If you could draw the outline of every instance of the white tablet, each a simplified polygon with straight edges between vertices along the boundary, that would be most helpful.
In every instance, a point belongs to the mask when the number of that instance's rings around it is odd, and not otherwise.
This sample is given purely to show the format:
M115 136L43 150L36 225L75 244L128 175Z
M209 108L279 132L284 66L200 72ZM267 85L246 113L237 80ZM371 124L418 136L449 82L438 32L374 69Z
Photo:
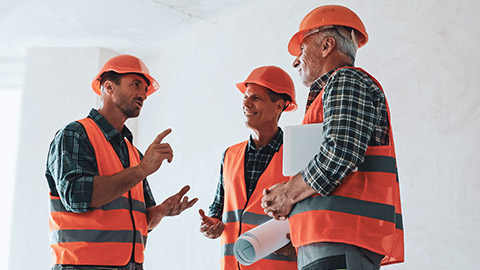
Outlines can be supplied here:
M318 153L323 140L323 123L318 123L316 124L300 125L286 126L284 129L283 154L283 176L294 176L307 166L310 160Z

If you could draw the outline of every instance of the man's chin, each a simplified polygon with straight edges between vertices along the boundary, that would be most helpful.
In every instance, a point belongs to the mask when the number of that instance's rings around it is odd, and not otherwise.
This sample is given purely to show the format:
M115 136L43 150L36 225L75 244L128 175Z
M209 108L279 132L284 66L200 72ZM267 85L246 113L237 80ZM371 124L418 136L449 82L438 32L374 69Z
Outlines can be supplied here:
M137 118L140 114L140 110L134 110L126 112L125 111L125 115L128 117L126 118Z

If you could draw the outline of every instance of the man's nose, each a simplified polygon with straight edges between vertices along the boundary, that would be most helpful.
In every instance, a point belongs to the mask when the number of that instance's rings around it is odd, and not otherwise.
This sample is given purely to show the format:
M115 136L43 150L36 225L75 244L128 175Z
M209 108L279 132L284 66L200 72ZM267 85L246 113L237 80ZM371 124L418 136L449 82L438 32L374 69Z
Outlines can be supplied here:
M146 100L148 96L147 94L148 90L146 88L145 91L141 92L142 93L138 96L143 100L141 101L145 101Z
M246 107L250 107L251 105L251 99L249 97L245 97L247 98L244 98L243 102L243 106Z
M295 59L292 64L294 68L296 68L300 65L300 61L299 58L300 60L300 55L298 55Z

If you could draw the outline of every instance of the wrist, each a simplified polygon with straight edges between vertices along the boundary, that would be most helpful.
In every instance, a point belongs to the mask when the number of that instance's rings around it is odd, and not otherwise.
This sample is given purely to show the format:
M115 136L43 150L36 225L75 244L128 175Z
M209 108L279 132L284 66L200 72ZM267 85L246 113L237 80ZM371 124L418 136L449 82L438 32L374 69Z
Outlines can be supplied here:
M142 163L138 164L137 166L133 167L135 169L135 173L138 179L142 180L146 178L148 175L145 169L143 168Z
M301 174L300 173L296 175L288 182L287 181L288 186L285 187L290 191L286 194L288 194L288 198L292 203L296 203L302 200L315 194L316 194L316 191L309 186L304 180Z

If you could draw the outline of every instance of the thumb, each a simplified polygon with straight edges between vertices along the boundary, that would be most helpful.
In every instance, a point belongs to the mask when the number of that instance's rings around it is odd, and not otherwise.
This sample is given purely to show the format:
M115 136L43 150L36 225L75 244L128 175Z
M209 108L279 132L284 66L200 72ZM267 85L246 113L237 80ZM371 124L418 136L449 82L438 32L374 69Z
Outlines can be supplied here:
M210 218L211 217L206 216L204 211L201 209L199 209L199 213L203 221L209 225L210 226L211 226L215 224L215 221Z

